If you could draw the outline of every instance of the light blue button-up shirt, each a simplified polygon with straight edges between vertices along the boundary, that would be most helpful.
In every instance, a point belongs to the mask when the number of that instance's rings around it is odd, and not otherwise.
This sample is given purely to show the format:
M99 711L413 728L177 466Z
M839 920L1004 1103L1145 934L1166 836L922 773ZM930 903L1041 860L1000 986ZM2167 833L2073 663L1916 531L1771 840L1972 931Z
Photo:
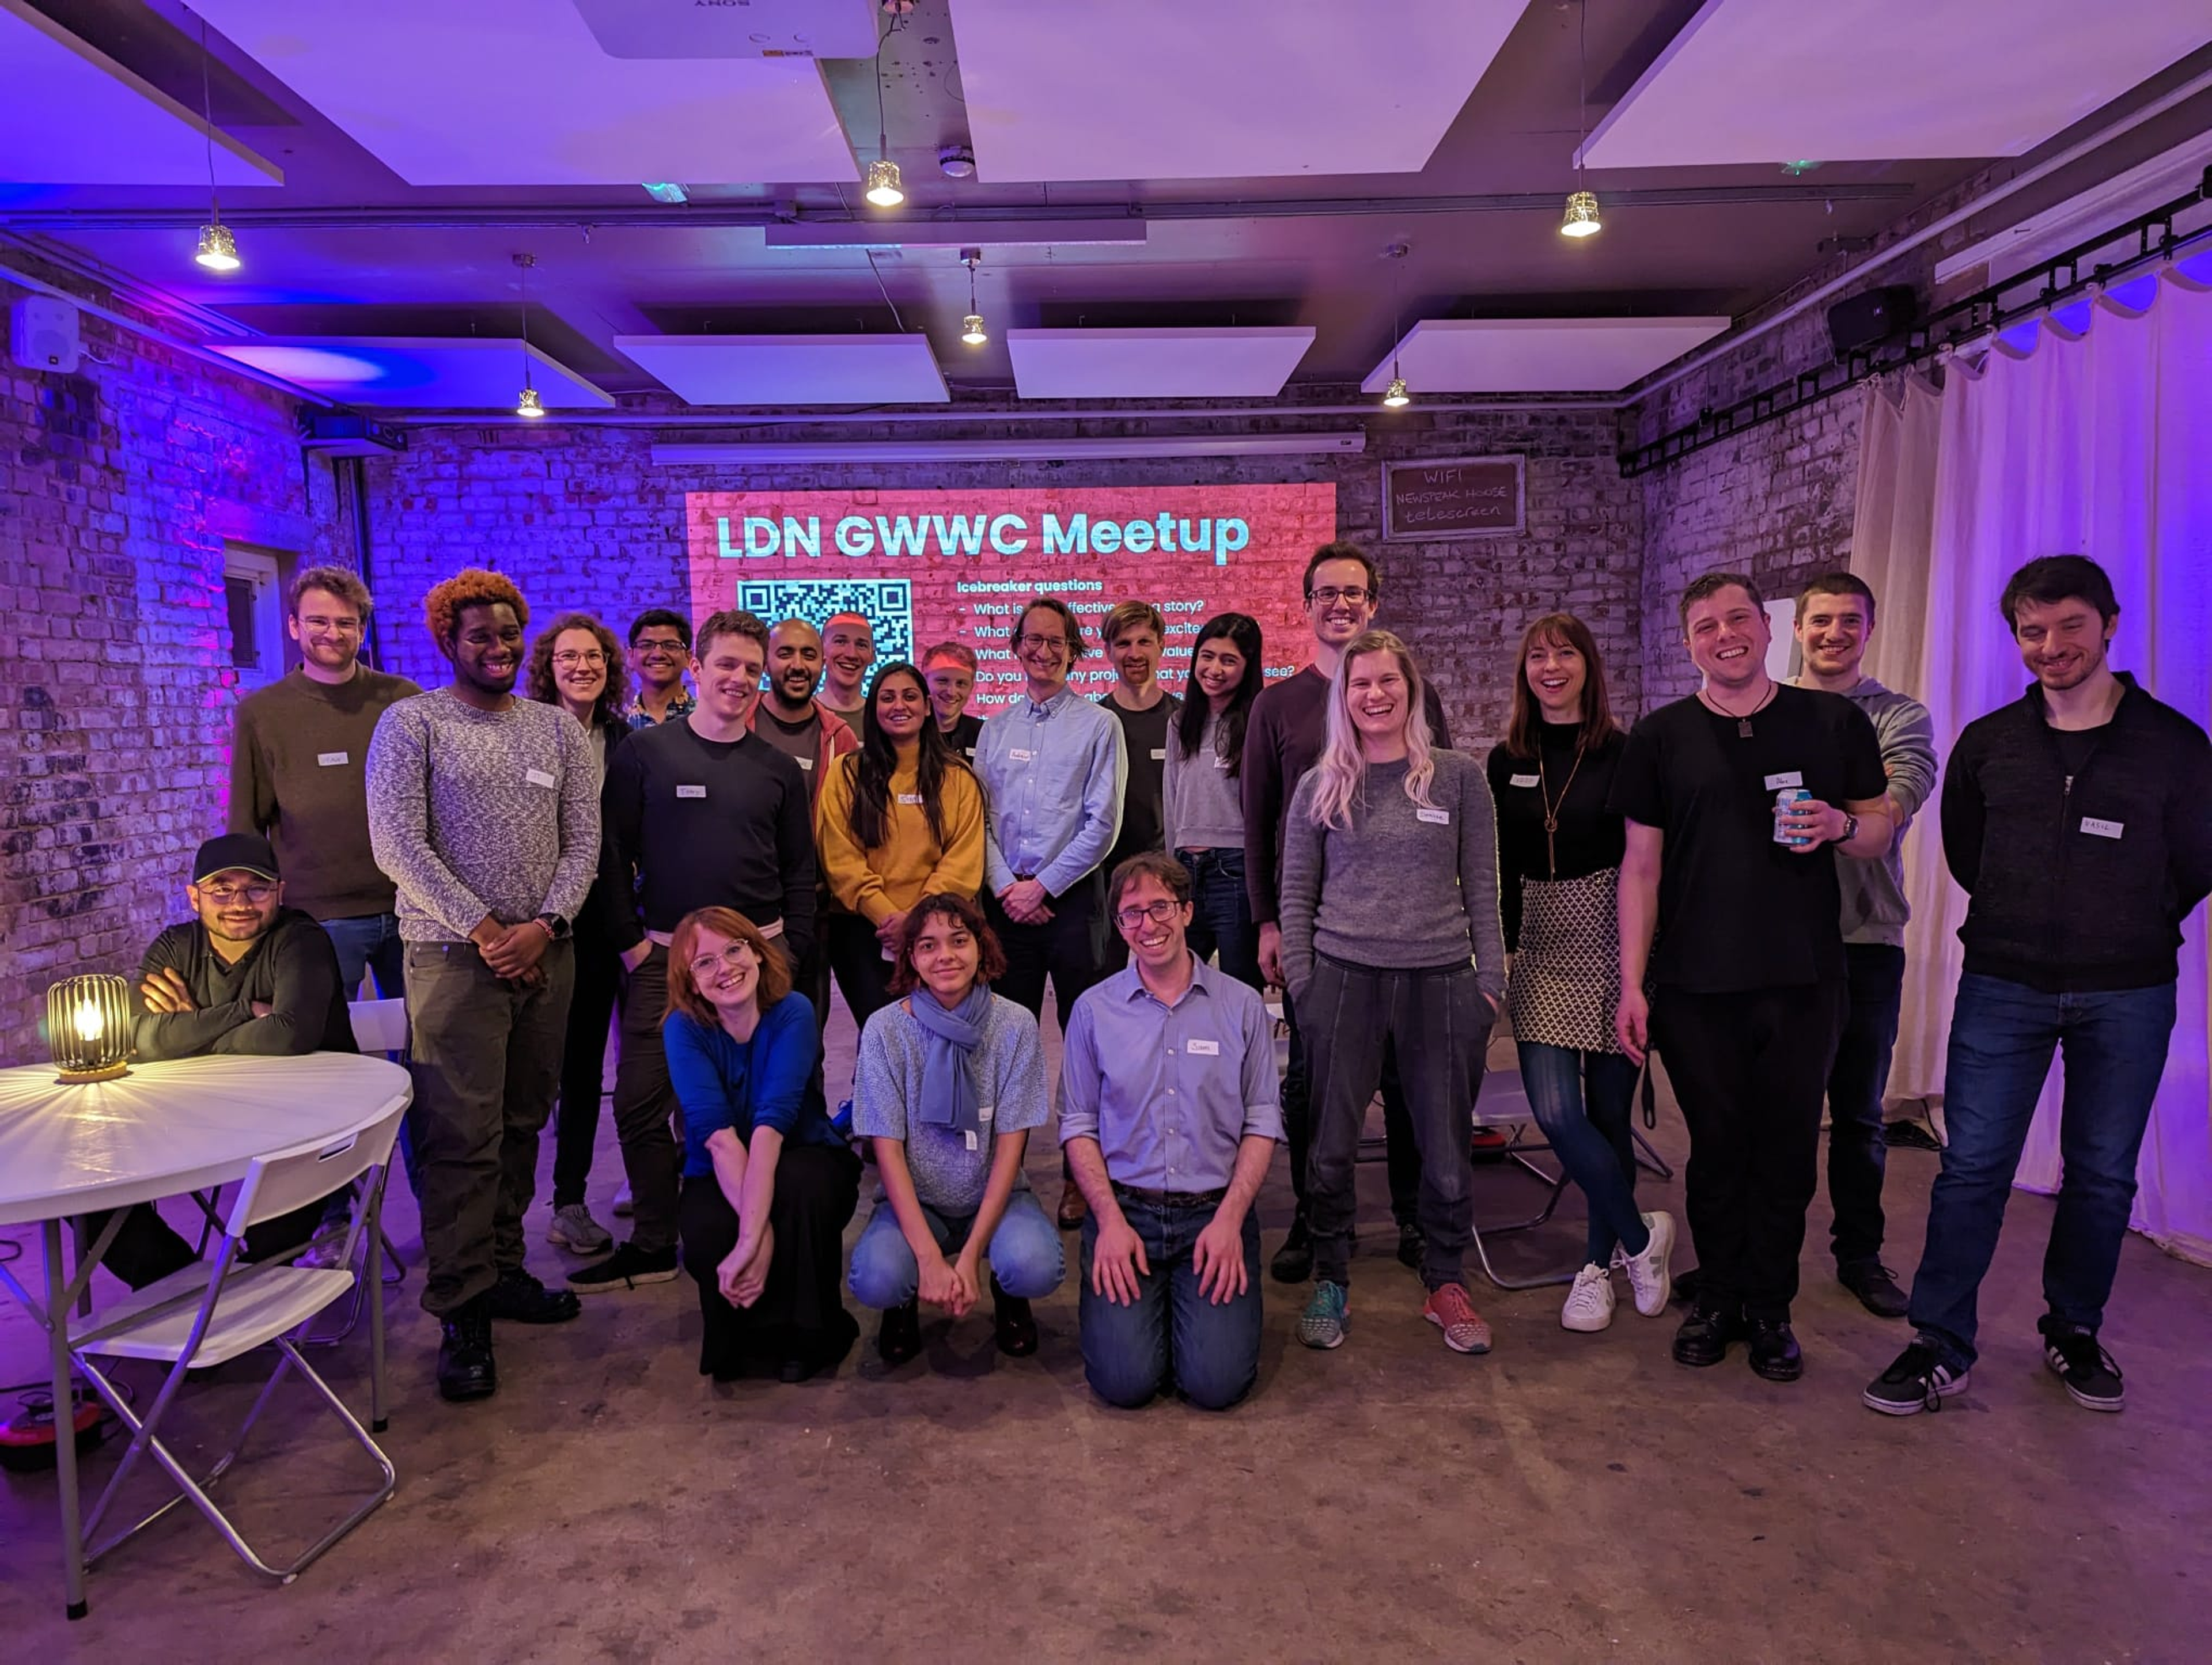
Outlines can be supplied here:
M1060 1139L1087 1137L1097 1140L1111 1181L1143 1190L1200 1193L1227 1187L1243 1137L1284 1138L1270 1018L1257 992L1200 961L1183 995L1170 1007L1146 989L1134 964L1096 985L1076 1001L1064 1031Z
M1041 704L1024 694L984 721L975 750L975 770L988 795L985 870L987 885L994 895L1021 877L1034 877L1054 898L1063 895L1099 865L1118 837L1127 763L1121 724L1102 708L1066 689Z

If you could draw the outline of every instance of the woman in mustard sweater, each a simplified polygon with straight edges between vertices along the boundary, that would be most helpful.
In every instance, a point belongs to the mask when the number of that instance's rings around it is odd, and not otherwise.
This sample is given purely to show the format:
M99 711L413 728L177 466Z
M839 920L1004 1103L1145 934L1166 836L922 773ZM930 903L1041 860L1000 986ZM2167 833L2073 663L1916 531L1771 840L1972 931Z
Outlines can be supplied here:
M919 669L903 661L884 665L875 676L863 711L861 749L836 760L824 783L816 811L816 834L825 880L842 912L829 915L828 947L836 981L859 1025L887 1003L896 945L907 912L921 897L942 891L972 896L983 878L985 812L981 788L963 757L951 747L933 720L924 679Z

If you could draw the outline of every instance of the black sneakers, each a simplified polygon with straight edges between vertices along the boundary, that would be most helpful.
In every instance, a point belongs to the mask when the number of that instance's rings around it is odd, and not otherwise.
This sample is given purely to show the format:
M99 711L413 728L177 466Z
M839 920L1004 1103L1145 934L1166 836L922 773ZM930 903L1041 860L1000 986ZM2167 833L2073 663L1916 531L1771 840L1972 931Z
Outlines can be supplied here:
M626 1241L617 1245L608 1257L570 1273L566 1279L569 1288L582 1294L635 1288L643 1285L672 1281L678 1276L678 1251L673 1245L659 1252L639 1250L633 1242Z
M1425 1256L1425 1241L1419 1225L1402 1222L1399 1226L1396 1258L1401 1265L1416 1271L1420 1270Z
M521 1267L501 1270L495 1285L486 1297L489 1318L526 1324L549 1324L567 1322L579 1316L581 1305L575 1294L564 1291L554 1292Z
M1868 1311L1879 1317L1893 1320L1906 1316L1910 1301L1892 1272L1876 1260L1838 1265L1838 1280L1856 1297Z
M1012 1358L1031 1356L1037 1351L1039 1334L1030 1300L1006 1293L994 1274L990 1281L994 1309L994 1338L998 1350Z
M2119 1369L2093 1333L2075 1328L2045 1333L2045 1356L2047 1367L2062 1380L2071 1399L2087 1409L2113 1413L2124 1408L2124 1388Z
M885 1364L896 1369L917 1356L921 1347L917 1302L910 1300L905 1303L884 1310L876 1343L878 1354Z
M1887 1415L1901 1417L1942 1409L1942 1401L1966 1389L1970 1374L1963 1369L1954 1372L1935 1348L1917 1339L1892 1364L1862 1393L1862 1401L1868 1407Z
M479 1296L444 1318L435 1375L441 1398L452 1402L465 1402L490 1397L497 1389L497 1375L492 1345L488 1297Z
M1273 1256L1270 1265L1270 1276L1276 1281L1285 1283L1302 1283L1311 1278L1314 1261L1312 1241L1306 1215L1302 1209L1294 1217L1286 1239Z

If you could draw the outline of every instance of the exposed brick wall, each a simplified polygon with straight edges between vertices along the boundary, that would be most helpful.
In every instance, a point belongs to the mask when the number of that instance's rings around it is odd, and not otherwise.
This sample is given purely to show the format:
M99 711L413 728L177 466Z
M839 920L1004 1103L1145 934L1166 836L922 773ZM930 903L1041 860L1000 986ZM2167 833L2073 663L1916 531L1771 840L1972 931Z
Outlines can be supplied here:
M327 559L340 519L329 466L302 458L289 398L87 316L85 368L70 378L0 368L0 1060L42 1059L43 994L50 981L81 970L132 971L147 941L182 908L179 887L192 846L221 826L234 698L222 574L226 538ZM20 292L0 283L0 307Z

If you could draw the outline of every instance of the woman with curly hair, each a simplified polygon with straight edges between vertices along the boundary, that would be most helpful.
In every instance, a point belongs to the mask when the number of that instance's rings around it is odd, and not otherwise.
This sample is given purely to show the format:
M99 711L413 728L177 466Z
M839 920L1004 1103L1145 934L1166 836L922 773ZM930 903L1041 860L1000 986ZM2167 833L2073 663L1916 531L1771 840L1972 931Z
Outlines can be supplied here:
M575 922L575 981L563 1052L556 1121L553 1212L547 1241L579 1255L597 1255L613 1248L612 1234L592 1217L584 1198L599 1126L607 1040L622 984L620 958L604 918L607 879L597 878ZM631 731L625 715L628 679L621 641L608 627L587 612L563 613L538 635L530 651L525 679L530 699L563 708L584 726L603 782L609 759Z

